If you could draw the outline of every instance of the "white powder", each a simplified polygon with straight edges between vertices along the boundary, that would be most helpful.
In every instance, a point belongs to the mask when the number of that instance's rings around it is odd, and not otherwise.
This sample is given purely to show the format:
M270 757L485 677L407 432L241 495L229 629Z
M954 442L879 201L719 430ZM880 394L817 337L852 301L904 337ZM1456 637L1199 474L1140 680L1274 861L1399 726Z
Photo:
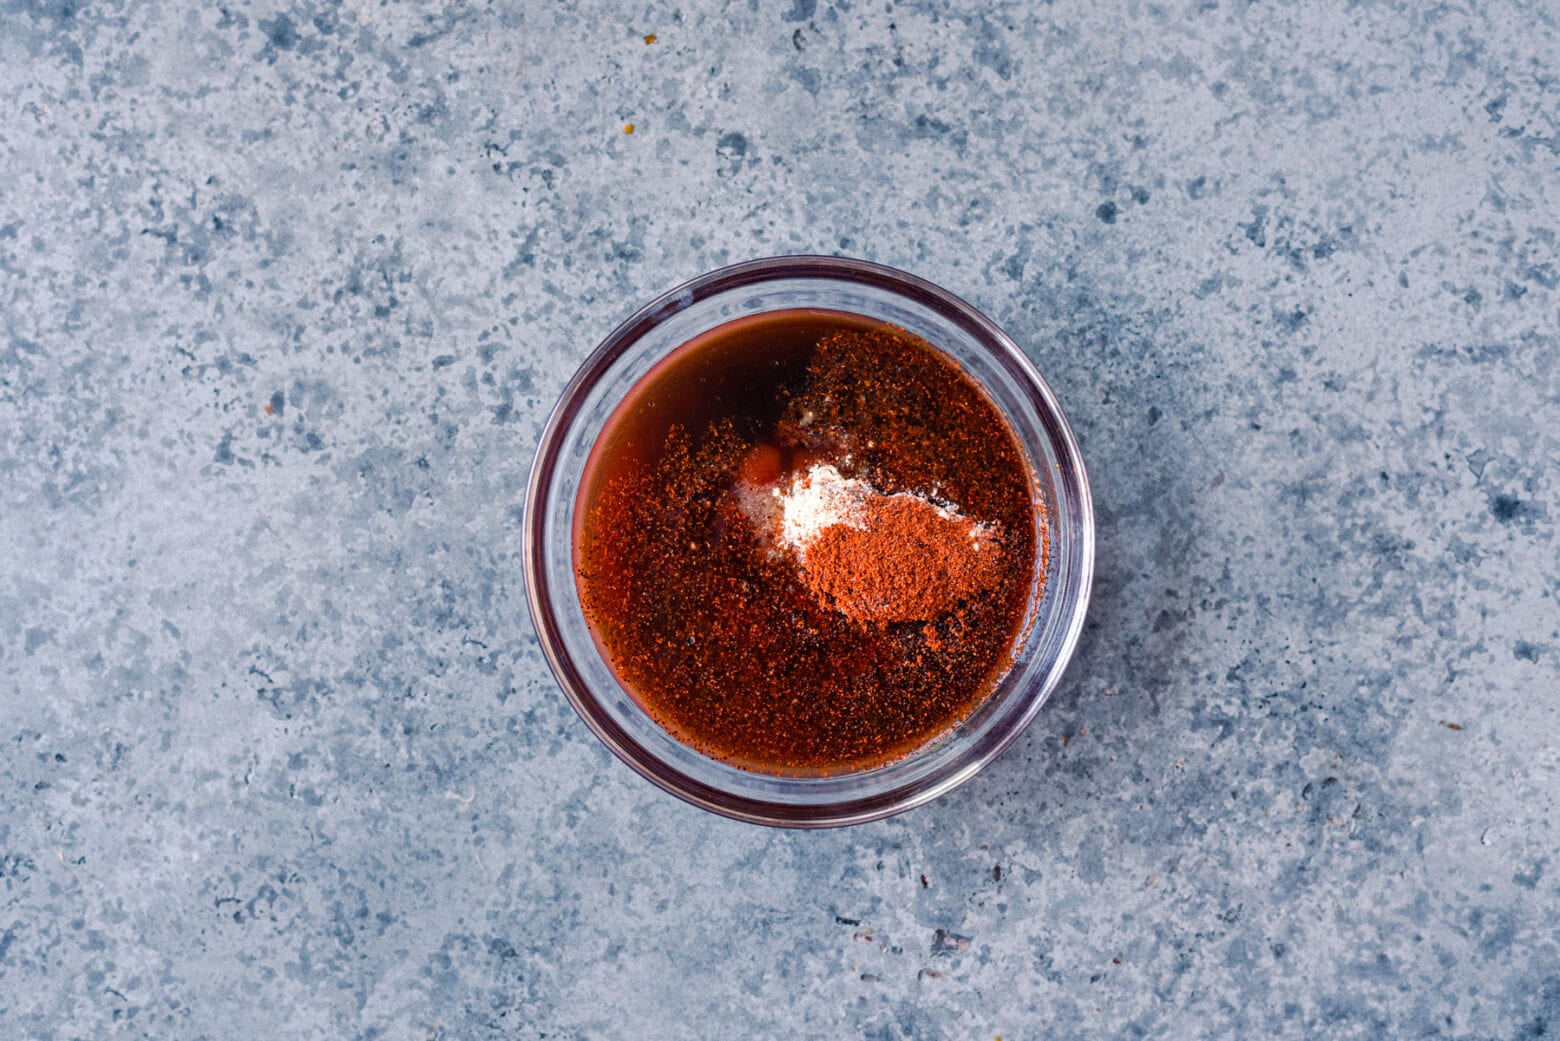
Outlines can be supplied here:
M875 501L899 498L915 499L932 506L945 521L955 522L962 519L957 507L936 497L902 493L885 497L866 481L845 477L832 465L816 464L792 480L787 489L771 489L768 505L748 501L743 504L756 523L774 530L774 519L764 526L760 520L761 514L773 519L778 512L778 541L804 555L806 547L827 529L838 524L861 530L867 527L868 508ZM967 535L976 549L981 549L993 533L989 524L972 524Z
M869 484L858 479L843 477L833 465L816 464L794 479L786 491L774 490L773 494L779 498L781 509L780 540L794 549L802 550L828 528L842 524L859 529L865 527L866 503L878 494Z

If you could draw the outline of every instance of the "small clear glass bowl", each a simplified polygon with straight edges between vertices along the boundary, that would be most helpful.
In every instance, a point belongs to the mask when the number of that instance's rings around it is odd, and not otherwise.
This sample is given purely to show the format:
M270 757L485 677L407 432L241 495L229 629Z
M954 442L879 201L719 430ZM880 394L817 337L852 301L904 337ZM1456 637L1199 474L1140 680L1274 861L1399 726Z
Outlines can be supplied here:
M524 521L524 567L531 615L550 666L580 716L619 758L649 781L695 805L732 818L769 825L808 828L846 825L878 819L924 804L969 779L1014 741L1055 688L1082 630L1092 579L1095 535L1089 486L1076 440L1054 395L1018 346L982 313L940 287L895 269L852 259L790 255L738 264L697 277L643 306L604 340L567 385L540 438L530 478ZM902 759L877 768L819 776L774 775L739 769L698 752L658 725L622 686L596 644L582 609L574 572L573 519L588 454L616 406L655 363L696 336L738 317L799 307L854 313L902 327L953 357L1005 415L1030 460L1045 512L1039 523L1049 547L1015 664L976 710L958 724Z

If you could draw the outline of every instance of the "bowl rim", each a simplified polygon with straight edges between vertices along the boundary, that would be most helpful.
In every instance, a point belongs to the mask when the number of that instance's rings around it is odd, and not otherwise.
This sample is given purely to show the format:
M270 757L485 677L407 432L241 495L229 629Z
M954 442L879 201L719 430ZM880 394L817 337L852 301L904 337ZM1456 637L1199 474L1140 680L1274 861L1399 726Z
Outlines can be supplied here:
M608 334L579 367L559 395L538 438L527 481L522 524L522 561L528 607L536 636L555 679L581 719L617 758L655 786L693 805L728 818L762 825L808 829L836 827L882 819L925 804L959 786L1002 754L1031 723L1056 687L1080 640L1092 589L1095 551L1095 523L1091 489L1077 439L1059 401L1032 361L998 325L967 301L923 278L883 264L846 257L794 254L755 259L714 269L669 289L636 310ZM1038 400L1039 411L1054 427L1055 450L1070 472L1078 493L1078 593L1058 645L1057 664L1015 721L976 757L910 791L898 789L828 804L798 805L733 794L694 778L650 753L597 705L588 685L569 657L551 601L545 563L546 500L564 441L563 435L592 386L653 327L702 300L750 285L799 278L834 280L895 292L934 309L968 328Z

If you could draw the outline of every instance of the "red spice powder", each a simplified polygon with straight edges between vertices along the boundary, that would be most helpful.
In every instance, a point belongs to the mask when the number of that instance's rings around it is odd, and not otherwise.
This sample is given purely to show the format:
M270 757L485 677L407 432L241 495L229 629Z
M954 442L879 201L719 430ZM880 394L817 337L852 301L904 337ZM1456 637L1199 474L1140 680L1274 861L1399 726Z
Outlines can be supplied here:
M969 517L949 516L925 500L906 495L876 496L867 502L863 528L840 524L827 528L805 549L803 583L851 619L876 623L934 620L968 599L995 586L1001 580L1001 542Z

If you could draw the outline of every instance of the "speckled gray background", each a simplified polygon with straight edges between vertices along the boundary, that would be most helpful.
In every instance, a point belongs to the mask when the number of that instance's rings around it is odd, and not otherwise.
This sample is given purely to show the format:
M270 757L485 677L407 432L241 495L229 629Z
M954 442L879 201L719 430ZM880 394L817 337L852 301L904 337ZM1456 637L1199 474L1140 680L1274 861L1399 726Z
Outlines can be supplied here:
M1560 1033L1560 543L1560 82L1553 3L1182 4L814 2L673 8L605 3L233 4L2 0L0 15L0 1035L6 1038L1040 1038L1537 1038ZM517 532L525 470L547 408L588 349L641 300L714 265L803 250L864 256L933 278L984 308L1026 346L1069 409L1091 468L1100 519L1099 576L1087 637L1054 702L1009 754L950 798L891 821L821 835L774 832L705 816L646 786L595 744L546 673L525 614Z

